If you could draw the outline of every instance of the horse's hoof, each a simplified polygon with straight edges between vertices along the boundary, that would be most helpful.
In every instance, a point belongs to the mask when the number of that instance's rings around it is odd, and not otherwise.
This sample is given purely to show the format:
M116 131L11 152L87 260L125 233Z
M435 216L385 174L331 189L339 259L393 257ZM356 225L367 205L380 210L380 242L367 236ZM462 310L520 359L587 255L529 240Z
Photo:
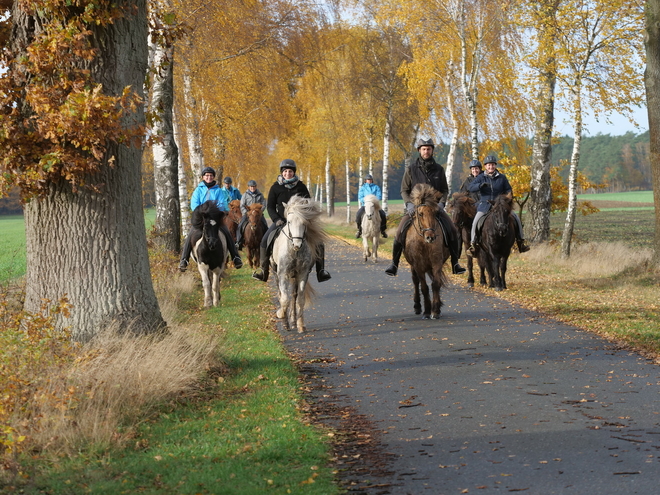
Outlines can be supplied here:
M430 319L430 315L426 314L424 314L423 319L426 320Z
M495 287L494 290L499 292L503 290L501 287Z
M474 287L474 283L472 282L471 282L467 284L467 287L472 288Z
M432 316L431 314L431 319L440 319L440 314L433 314Z
M421 309L416 309L415 308L414 312L417 316L418 315L422 313Z

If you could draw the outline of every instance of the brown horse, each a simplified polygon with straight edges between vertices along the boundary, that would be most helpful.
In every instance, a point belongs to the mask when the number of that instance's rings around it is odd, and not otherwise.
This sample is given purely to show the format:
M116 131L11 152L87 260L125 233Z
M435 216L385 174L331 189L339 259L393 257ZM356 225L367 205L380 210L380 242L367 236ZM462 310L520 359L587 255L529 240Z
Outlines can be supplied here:
M230 209L225 218L224 222L232 236L234 242L236 242L237 236L237 228L242 216L240 208L240 200L232 200L229 204Z
M411 200L415 208L410 227L407 232L404 244L404 255L411 267L412 277L414 288L414 306L415 314L420 314L422 310L420 298L420 287L424 300L424 319L435 319L440 317L442 302L440 296L440 288L446 285L447 279L443 269L444 263L450 255L449 248L445 245L442 227L437 220L436 215L438 208L438 191L426 184L416 184L411 193ZM430 278L433 297L432 304L429 294L429 290L426 278L427 274Z
M474 199L469 196L468 193L459 193L453 194L452 209L452 220L461 236L462 242L466 253L468 274L467 285L470 287L474 287L473 258L468 250L471 240L471 231L473 220L476 214L476 208Z
M512 196L508 193L499 196L492 202L493 206L486 216L481 231L481 236L477 256L482 272L480 283L485 286L486 282L483 272L484 267L487 271L490 279L489 287L499 291L506 288L506 276L508 258L516 238L515 221L511 214L513 206Z
M248 206L248 222L245 227L244 232L244 244L247 254L247 258L251 268L255 268L259 267L259 262L260 244L267 229L263 220L263 204L255 203Z

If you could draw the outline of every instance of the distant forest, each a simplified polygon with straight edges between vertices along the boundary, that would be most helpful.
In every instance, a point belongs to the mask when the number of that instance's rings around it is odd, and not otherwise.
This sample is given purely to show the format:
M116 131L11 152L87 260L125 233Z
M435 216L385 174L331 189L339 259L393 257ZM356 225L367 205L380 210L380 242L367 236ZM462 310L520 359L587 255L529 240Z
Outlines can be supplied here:
M612 136L608 134L601 134L591 137L584 136L582 140L579 170L592 182L599 184L607 184L607 188L599 190L603 192L616 192L652 189L652 183L649 156L649 131L636 135L632 131L620 136ZM556 165L562 165L561 174L567 180L573 143L573 138L566 136L557 138L557 142L553 147L552 162ZM400 199L400 184L404 170L403 164L399 164L389 174L389 199ZM0 198L0 214L20 213L22 209L19 202L18 195L14 193L5 198ZM457 190L468 173L467 162L457 168L452 179L452 190ZM449 146L443 145L436 150L436 161L445 164ZM145 206L150 206L150 199L153 185L148 183L150 179L145 176ZM374 179L380 186L382 174L378 163L374 170ZM345 198L337 194L336 201L343 202Z

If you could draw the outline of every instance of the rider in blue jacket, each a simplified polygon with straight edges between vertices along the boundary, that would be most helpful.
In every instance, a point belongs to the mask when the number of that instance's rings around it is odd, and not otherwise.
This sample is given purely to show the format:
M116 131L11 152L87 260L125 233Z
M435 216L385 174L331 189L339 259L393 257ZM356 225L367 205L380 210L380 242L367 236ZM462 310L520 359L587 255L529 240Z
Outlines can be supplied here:
M497 160L495 156L489 155L484 160L485 172L476 176L474 180L468 185L468 191L474 193L480 193L480 200L477 205L477 212L473 221L471 233L471 244L468 250L473 256L475 253L475 238L476 230L479 219L485 215L490 209L492 205L489 201L493 201L502 194L512 193L512 188L506 176L497 170ZM523 229L521 221L517 214L512 211L511 214L515 221L517 234L516 235L519 252L526 252L530 250L529 246L525 244Z
M202 172L202 180L193 192L191 199L190 206L193 211L191 232L199 228L196 224L196 211L199 206L205 202L210 200L215 201L218 207L222 211L228 211L229 197L226 191L218 186L215 180L215 170L210 167L206 167ZM231 255L235 268L241 268L243 264L241 259L238 254L232 237L226 226L222 224L219 229L225 236L227 241L227 247ZM192 250L190 242L191 235L189 233L185 241L179 267L180 271L185 272L187 268Z
M238 188L233 187L233 182L231 177L228 176L223 179L223 185L224 183L223 189L227 192L229 199L229 203L233 200L241 200L242 196Z
M364 198L368 195L373 195L377 197L379 201L382 201L382 195L381 188L377 185L373 183L373 178L371 174L367 174L364 179L364 182L358 192L358 200L359 208L356 215L357 231L355 237L360 238L362 234L362 228L361 224L365 209L364 206ZM387 238L388 236L386 232L387 226L387 218L384 211L380 208L379 212L381 219L381 233L382 237Z

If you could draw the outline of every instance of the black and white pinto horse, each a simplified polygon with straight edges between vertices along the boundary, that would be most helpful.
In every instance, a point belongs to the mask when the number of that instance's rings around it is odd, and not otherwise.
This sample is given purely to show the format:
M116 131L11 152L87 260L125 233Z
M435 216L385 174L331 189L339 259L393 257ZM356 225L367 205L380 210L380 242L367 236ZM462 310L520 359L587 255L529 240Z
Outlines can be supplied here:
M377 264L377 259L378 249L380 241L381 229L380 203L376 195L366 195L364 198L364 214L361 221L362 236L363 242L363 254L365 263L371 257L373 262ZM371 241L372 248L369 250L369 241Z
M220 281L226 267L227 242L225 236L220 233L219 228L223 224L225 213L218 209L217 204L213 201L207 201L194 210L192 218L193 230L191 234L192 256L197 263L204 290L204 307L217 306L220 301Z
M277 318L284 319L284 326L288 330L295 325L299 334L305 331L304 316L304 307L314 294L313 288L308 284L308 277L327 237L318 219L322 212L322 208L320 203L311 199L294 195L285 206L285 213L286 223L274 243L271 259L271 263L279 291L279 307L276 314Z

